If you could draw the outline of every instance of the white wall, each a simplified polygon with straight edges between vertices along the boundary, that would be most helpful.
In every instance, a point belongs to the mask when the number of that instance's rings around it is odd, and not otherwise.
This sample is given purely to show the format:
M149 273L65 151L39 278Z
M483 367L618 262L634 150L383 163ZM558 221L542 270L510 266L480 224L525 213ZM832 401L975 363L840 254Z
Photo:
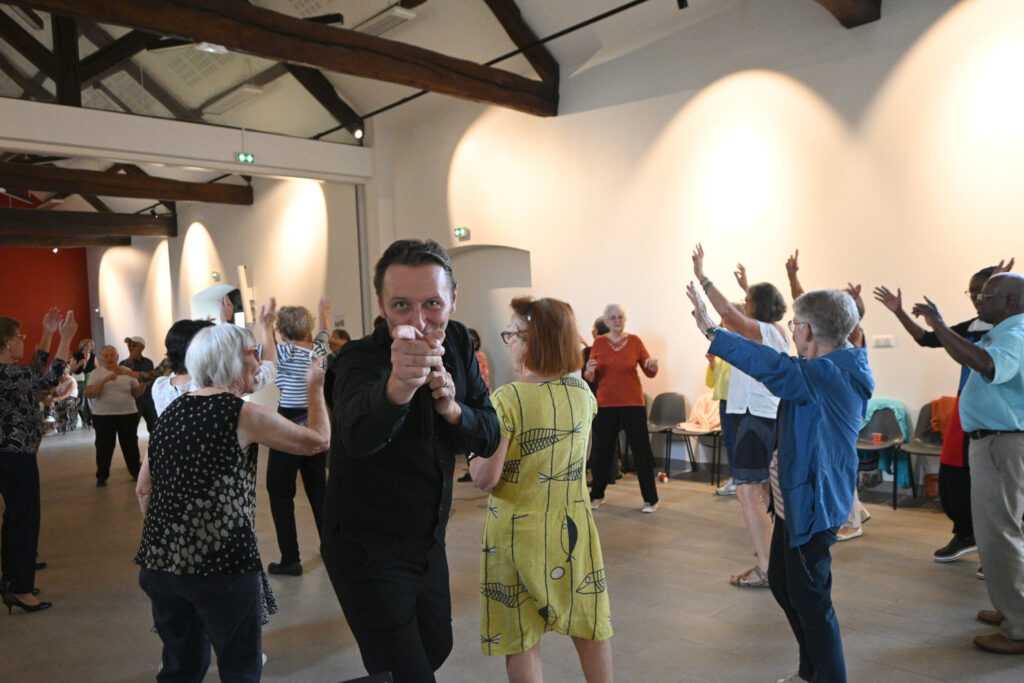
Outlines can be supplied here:
M786 292L785 257L799 247L803 285L808 288L863 283L867 294L878 283L905 289L907 307L928 293L952 324L974 314L963 292L971 272L1024 251L1019 219L1024 213L1023 97L1011 70L1023 68L1024 8L1011 0L979 0L962 4L938 25L953 0L885 0L882 21L847 31L817 4L804 0L736 1L713 18L623 56L563 78L560 116L548 120L432 95L378 119L375 169L389 169L388 183L375 183L373 200L394 224L379 227L395 237L430 237L452 246L451 228L466 224L475 243L518 247L531 253L534 295L566 298L576 309L583 331L607 302L618 301L628 309L629 326L662 361L662 373L644 386L649 394L673 389L693 396L703 390L705 342L695 329L682 290L692 275L690 252L696 241L708 248L706 270L730 296L740 297L730 272L738 260L746 265L752 281L770 280ZM918 349L887 310L867 296L867 335L894 335L895 348L870 350L879 395L903 399L914 416L922 402L956 391L957 369L941 351ZM458 274L463 292L474 284Z
M164 355L163 339L172 321L189 317L191 296L215 283L210 274L215 271L221 274L221 283L238 287L237 266L248 265L249 282L259 305L275 295L278 305L303 305L315 312L319 298L326 295L332 302L334 319L343 319L353 336L361 335L354 185L298 179L254 179L254 205L246 207L178 202L178 237L169 240L133 239L133 246L96 251L90 263L95 264L104 332L108 341L141 333L148 341L146 355L158 362Z

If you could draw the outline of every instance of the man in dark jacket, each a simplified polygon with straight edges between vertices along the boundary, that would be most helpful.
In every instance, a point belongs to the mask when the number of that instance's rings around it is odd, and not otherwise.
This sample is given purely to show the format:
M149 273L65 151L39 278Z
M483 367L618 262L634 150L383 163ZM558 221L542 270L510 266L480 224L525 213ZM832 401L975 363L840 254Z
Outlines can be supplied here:
M321 536L324 562L369 674L390 671L396 681L430 681L452 649L451 608L444 534L451 506L454 453L472 452L488 458L499 442L498 423L465 326L449 319L455 308L457 291L447 254L433 241L402 240L390 245L376 265L374 283L382 319L368 337L344 345L332 367L335 374L331 463Z

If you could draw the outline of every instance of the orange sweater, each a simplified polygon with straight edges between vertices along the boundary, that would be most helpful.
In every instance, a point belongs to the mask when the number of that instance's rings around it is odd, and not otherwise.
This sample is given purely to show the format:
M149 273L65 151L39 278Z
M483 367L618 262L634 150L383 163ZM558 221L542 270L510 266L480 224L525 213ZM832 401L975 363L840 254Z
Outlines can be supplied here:
M642 341L636 335L628 335L624 346L618 351L614 351L606 334L595 339L590 356L590 360L596 360L595 377L597 384L597 398L599 407L644 406L644 397L637 370L638 365L647 377L654 377L657 372L648 372L642 365L650 356Z

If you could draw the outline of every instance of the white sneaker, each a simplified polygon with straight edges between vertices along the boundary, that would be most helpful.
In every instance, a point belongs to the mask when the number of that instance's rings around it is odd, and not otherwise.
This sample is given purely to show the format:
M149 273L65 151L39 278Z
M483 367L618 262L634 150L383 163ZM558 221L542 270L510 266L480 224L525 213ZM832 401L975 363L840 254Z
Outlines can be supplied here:
M605 502L604 498L591 499L590 505L591 509L597 509L602 506Z
M723 485L716 490L716 495L722 496L735 495L736 489L736 484L734 483L734 479L730 477Z
M800 677L798 672L794 672L783 678L778 679L776 683L791 683L796 681L800 681L805 680Z
M652 504L645 502L641 510L642 513L651 513L655 512L658 508L658 503Z
M267 663L268 659L267 655L264 653L261 654L262 658L262 664L264 665Z

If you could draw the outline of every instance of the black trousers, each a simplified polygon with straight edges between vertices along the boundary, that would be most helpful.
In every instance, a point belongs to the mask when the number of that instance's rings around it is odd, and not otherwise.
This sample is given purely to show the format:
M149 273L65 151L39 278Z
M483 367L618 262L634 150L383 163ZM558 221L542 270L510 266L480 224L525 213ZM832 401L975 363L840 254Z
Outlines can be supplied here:
M653 504L659 501L655 482L653 458L647 427L645 406L628 406L626 407L599 407L597 414L592 423L593 441L591 453L593 481L590 495L591 499L603 498L609 477L609 465L614 452L615 441L620 430L625 430L628 443L634 457L637 476L644 502Z
M268 460L266 482L271 511L283 564L292 564L300 561L294 506L297 476L301 474L304 488L313 513L318 534L322 524L322 511L326 490L326 473L327 451L311 456L301 456L270 449ZM305 409L294 409L279 407L278 413L290 420L308 413Z
M220 681L255 683L260 680L262 668L261 626L258 610L261 598L259 571L242 574L184 576L142 568L139 577L140 586L150 598L154 623L163 643L162 666L156 680L162 683L201 682L209 668L211 644L217 656Z
M106 481L109 477L112 458L116 442L119 442L126 466L132 477L137 479L141 463L137 432L139 421L139 413L117 415L103 415L93 414L93 422L95 434L96 462L96 477L98 481Z
M2 580L8 582L10 591L16 594L30 593L35 585L34 578L41 518L39 473L36 454L31 454L0 451L0 491L5 505L0 532L0 564L2 568Z
M410 561L368 548L353 540L341 538L335 530L325 530L321 548L324 563L350 628L358 644L363 663L369 674L391 672L396 683L434 683L434 671L441 667L452 650L453 640L448 565L444 548L435 542L418 560Z
M943 510L953 523L953 532L956 537L962 539L973 538L974 534L971 506L971 490L970 471L967 455L967 448L965 445L964 454L964 466L960 467L940 463L938 476L939 494Z

